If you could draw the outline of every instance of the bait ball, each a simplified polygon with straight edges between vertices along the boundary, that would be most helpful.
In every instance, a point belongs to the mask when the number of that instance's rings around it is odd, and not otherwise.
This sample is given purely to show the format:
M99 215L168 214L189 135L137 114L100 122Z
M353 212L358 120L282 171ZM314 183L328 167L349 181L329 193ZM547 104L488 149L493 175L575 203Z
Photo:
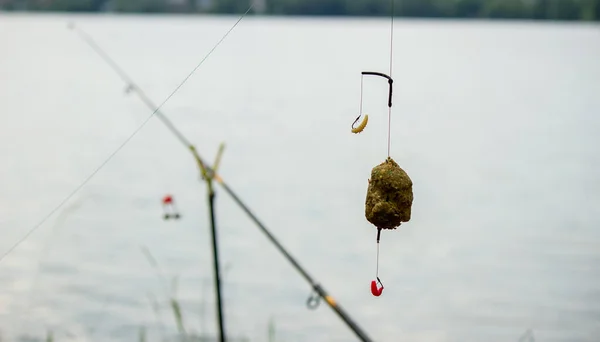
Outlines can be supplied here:
M367 220L378 228L387 229L396 229L403 222L409 222L411 215L411 208L413 200L412 182L408 175L392 158L388 157L385 161L372 169L366 198L365 213Z

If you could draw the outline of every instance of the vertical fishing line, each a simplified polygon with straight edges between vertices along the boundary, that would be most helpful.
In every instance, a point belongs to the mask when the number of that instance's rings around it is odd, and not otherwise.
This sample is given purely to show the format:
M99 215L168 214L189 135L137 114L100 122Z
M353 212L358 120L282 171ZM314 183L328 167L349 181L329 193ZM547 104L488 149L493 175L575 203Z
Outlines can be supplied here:
M379 255L380 250L379 245L380 247L379 241L377 241L377 245L376 260L376 278L378 279L379 262Z
M390 79L392 76L393 53L393 45L394 11L394 0L391 0L391 15L390 38L390 52L389 73ZM391 143L391 105L388 109L388 152L387 150L388 157L390 157Z
M394 29L393 31L394 25L394 0L391 0L391 17L390 36L390 57L389 76L392 77L392 73L393 47L393 35Z
M133 139L133 138L165 104L187 81L192 75L204 62L249 12L253 6L252 3L249 8L241 16L205 56L183 80L152 113L142 123L132 134L97 167L94 171L54 208L40 221L34 226L20 239L15 243L5 252L0 257L0 261L1 261L14 250L39 228L70 199L78 192L103 168L107 165L110 160Z
M364 76L365 75L361 74L361 80L360 97L360 105L359 116L362 115L363 111L363 86Z
M372 294L378 296L380 295L382 290L383 290L383 285L378 275L379 271L379 264L380 244L380 237L382 229L383 228L378 228L377 235L377 241L376 262L376 279L379 284L381 287L377 292L373 292L375 289L372 288Z
M394 0L390 0L391 4L390 8L391 12L390 39L390 50L389 73L390 95L388 106L388 138L387 155L390 159L391 141L391 96L392 77L393 55L393 46L394 12ZM379 283L382 287L381 290L383 290L383 286L378 276L379 268L380 242L380 237L382 228L378 228L377 236L376 265L376 278ZM361 104L362 102L362 78L361 80ZM379 295L380 293L375 295Z
M380 280L379 279L378 275L379 265L379 255L380 250L379 245L380 247L380 242L381 228L378 228L377 235L377 243L376 262L376 279Z

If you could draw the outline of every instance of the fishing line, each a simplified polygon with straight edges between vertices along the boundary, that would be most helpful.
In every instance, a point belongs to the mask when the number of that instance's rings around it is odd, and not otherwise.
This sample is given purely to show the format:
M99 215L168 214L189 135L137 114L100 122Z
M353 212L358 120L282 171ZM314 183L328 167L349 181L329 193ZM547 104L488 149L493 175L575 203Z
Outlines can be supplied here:
M354 126L363 114L363 80L365 75L379 76L387 79L389 85L388 96L388 116L387 149L387 157L390 158L391 148L391 119L392 103L393 81L392 77L393 63L393 42L394 20L394 0L390 0L390 5L391 16L390 35L389 67L389 75L380 72L364 71L361 74L361 86L360 95L359 114L353 123L351 133L359 133L363 131L367 124L368 120L368 115L365 115L365 117L360 125L356 127Z
M88 34L78 27L73 24L70 24L70 28L74 30L90 47L96 51L105 62L125 81L128 86L127 90L134 90L140 97L145 104L152 110L156 112L152 114L160 118L172 131L181 142L186 145L190 145L190 143L171 123L160 111L160 107L155 105L134 81L125 72ZM218 46L229 32L214 46ZM207 58L214 49L214 47L205 57L203 60Z
M359 114L361 114L363 111L363 98L364 80L364 75L361 74L361 78L360 93L360 101ZM355 122L360 118L360 115L359 116Z
M0 262L13 251L39 228L69 200L87 184L101 169L105 167L112 158L131 140L175 93L183 86L192 75L204 62L232 31L253 7L252 3L235 23L223 36L205 56L174 90L142 123L116 150L109 155L107 159L103 162L79 185L38 223L30 229L27 233L0 256ZM110 64L116 67L116 64ZM178 134L181 140L181 134Z
M390 37L390 52L389 71L389 75L391 79L392 77L393 55L393 45L394 11L394 0L391 0L391 14ZM388 158L390 157L391 141L391 105L388 108L388 148L387 150ZM377 238L377 256L376 277L381 284L378 277L379 263L379 245L381 229L379 228Z
M205 163L197 152L193 145L186 146L194 156L199 164L202 164L208 175L212 177L219 183L226 193L230 195L236 204L244 211L260 230L274 246L291 264L310 285L314 292L323 299L338 316L355 334L361 341L366 342L372 341L362 329L324 288L313 278L308 273L299 263L284 247L263 223L259 219L233 190L226 184L221 176L216 172L215 165L212 167ZM157 110L156 114L171 130L174 133L178 132L162 113ZM139 88L133 88L140 97L148 106L152 106L151 100L140 95L143 94ZM149 109L154 110L154 106Z
M392 77L393 55L393 45L394 11L394 0L391 0L391 14L390 37L390 52L389 71L389 75L391 79ZM391 141L391 105L388 108L388 148L387 150L388 158L390 157ZM377 242L377 256L376 277L381 285L378 275L379 265L379 245L381 229L378 229Z
M390 23L390 44L389 75L375 72L362 72L362 78L365 75L374 75L384 77L388 79L389 86L388 101L388 128L387 151L387 158L390 159L391 141L391 122L392 100L392 87L393 81L392 77L393 61L393 43L394 21L394 0L390 0L390 17L391 15ZM384 287L378 275L379 271L380 240L382 227L378 226L376 244L376 280L371 281L371 291L374 296L380 296ZM361 77L361 113L362 111L362 79Z
M391 14L390 37L390 50L389 75L391 79L392 77L393 54L393 45L394 11L394 0L391 0ZM389 106L388 111L388 149L387 153L389 158L390 156L391 142L391 106Z
M379 264L379 260L380 250L379 245L380 247L379 241L377 242L376 257L376 278L378 278Z

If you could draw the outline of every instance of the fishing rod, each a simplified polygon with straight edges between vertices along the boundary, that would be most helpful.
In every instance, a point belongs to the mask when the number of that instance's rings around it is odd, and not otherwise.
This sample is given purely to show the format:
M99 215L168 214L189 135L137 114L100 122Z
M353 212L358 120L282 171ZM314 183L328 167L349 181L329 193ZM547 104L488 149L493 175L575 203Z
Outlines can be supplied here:
M115 155L127 145L135 136L163 106L185 83L232 31L252 8L254 4L250 4L248 8L235 23L204 57L167 97L131 134L90 174L68 195L44 217L23 236L6 251L0 257L0 262L36 231L55 213L61 208L78 192L101 170L113 159ZM211 217L211 228L215 269L214 268L217 291L216 291L218 307L218 318L220 335L219 337L221 342L225 342L225 332L220 293L220 289L217 246L216 237L216 225L214 215L214 195L211 178L205 177L208 185L209 209ZM197 158L198 163L202 170L204 175L206 175L205 169L201 160ZM126 90L128 92L135 89L133 84L129 84ZM218 164L222 148L215 163ZM75 25L69 23L69 28L74 29ZM167 204L173 202L169 198ZM167 220L169 215L164 215ZM178 138L182 139L181 134ZM176 213L175 218L179 217Z
M216 181L225 191L251 219L259 229L277 249L292 265L310 285L317 296L311 294L306 303L310 309L315 309L319 303L319 299L323 299L338 316L355 334L362 342L371 342L372 340L364 331L346 312L334 299L299 263L283 246L277 239L240 198L225 182L215 169L208 165L190 142L172 123L159 109L142 90L108 54L87 34L80 29L71 24L70 27L76 30L80 37L98 53L102 58L123 80L127 85L127 89L136 93L141 100L146 104L149 109L154 111L156 115L177 138L192 154L201 169L205 179ZM209 187L211 187L211 203L214 199L214 192L212 192L212 182L208 182Z
M252 8L254 4L252 3L236 22L223 36L204 57L167 97L153 111L116 149L77 186L57 205L35 225L31 228L18 240L13 244L4 252L0 256L0 263L21 244L31 236L35 232L53 215L61 208L77 193L101 170L135 137L156 114L178 91L214 51L239 23ZM131 84L127 89L127 91L133 90ZM74 24L69 23L69 28L74 28Z

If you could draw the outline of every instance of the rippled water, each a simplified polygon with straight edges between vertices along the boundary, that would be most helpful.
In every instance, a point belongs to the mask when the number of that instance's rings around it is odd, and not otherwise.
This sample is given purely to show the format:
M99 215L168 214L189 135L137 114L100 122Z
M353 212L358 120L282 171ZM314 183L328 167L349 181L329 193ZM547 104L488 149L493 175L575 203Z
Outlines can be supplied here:
M246 18L163 109L210 161L222 140L227 144L221 167L222 176L290 251L376 341L515 341L530 328L538 341L599 341L600 332L600 115L600 29L590 25L396 20L394 60L394 109L392 121L392 157L408 172L414 183L413 217L403 228L382 235L380 275L386 286L383 296L374 298L368 289L375 272L375 229L364 219L363 206L370 169L386 158L387 84L378 78L365 78L364 106L371 119L364 133L352 136L349 128L358 111L361 70L388 72L389 24L387 20ZM144 325L151 341L175 334L177 328L166 304L171 278L178 276L177 296L182 302L187 331L215 333L206 193L192 158L155 117L80 192L0 264L0 332L5 339L27 336L40 337L50 328L58 341L131 341ZM72 19L91 34L158 104L164 99L234 23L236 17L168 16L41 16L0 14L0 230L0 253L7 250L76 187L151 114L137 97L124 94L125 84L65 24ZM311 289L224 192L217 187L217 218L225 278L226 326L230 335L266 342L268 320L273 317L278 341L348 341L356 338L324 303L314 312L304 306ZM183 216L179 222L163 222L160 198L171 192ZM141 250L147 247L160 265L163 281ZM151 296L163 307L158 315L153 311Z

